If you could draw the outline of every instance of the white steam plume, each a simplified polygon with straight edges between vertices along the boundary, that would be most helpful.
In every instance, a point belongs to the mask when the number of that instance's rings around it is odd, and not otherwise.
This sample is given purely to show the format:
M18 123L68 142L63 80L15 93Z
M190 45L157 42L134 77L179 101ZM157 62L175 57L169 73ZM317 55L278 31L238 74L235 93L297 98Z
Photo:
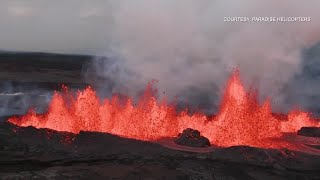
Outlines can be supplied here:
M125 90L132 95L144 88L146 83L152 79L159 79L158 88L171 98L191 87L208 90L212 89L212 93L215 94L213 84L219 87L220 94L224 84L232 69L238 67L247 86L253 83L257 86L262 97L268 96L272 98L276 109L287 107L283 90L293 77L302 71L302 61L301 54L303 49L313 45L320 39L320 10L320 1L314 0L305 1L285 0L267 0L263 1L251 0L244 0L238 1L226 0L120 0L110 2L113 8L110 12L112 20L108 22L110 38L106 53L115 56L118 60L111 66L107 63L104 68L96 69L98 75L114 80L115 84L113 91L121 91ZM311 22L224 22L224 17L240 17L238 16L252 17L256 16L277 17L311 17ZM136 75L129 74L125 71L129 71Z

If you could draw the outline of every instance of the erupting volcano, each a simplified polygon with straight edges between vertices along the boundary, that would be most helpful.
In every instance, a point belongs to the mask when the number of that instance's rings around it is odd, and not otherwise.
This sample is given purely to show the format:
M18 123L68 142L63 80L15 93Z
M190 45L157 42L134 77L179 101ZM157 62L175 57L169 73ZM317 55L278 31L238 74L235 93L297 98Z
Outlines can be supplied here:
M119 96L114 96L101 102L93 89L89 87L82 91L78 91L77 95L75 96L65 88L63 93L55 92L46 114L37 114L31 110L25 115L21 117L12 117L8 121L19 126L33 126L37 128L47 128L59 131L66 131L76 133L83 131L93 131L110 133L124 137L141 140L152 141L166 137L175 137L186 128L191 128L199 130L203 136L207 137L211 143L218 146L227 147L237 145L244 145L268 148L274 148L278 147L280 143L274 139L281 137L283 133L294 132L305 126L315 126L320 127L320 124L307 113L298 111L292 111L285 117L280 118L276 117L272 114L269 99L260 106L257 97L257 93L252 91L247 92L241 82L239 73L236 69L232 74L227 84L219 111L215 117L210 118L201 113L190 115L185 111L181 112L177 112L173 106L169 105L164 101L158 101L156 97L151 82L147 86L144 94L137 103L133 103L132 98L127 98L124 103Z

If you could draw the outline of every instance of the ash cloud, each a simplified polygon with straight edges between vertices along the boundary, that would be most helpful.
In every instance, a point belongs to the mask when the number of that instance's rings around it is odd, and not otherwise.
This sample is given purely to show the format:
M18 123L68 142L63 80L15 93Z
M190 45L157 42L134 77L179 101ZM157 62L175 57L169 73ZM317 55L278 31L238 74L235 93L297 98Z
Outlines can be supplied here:
M123 92L130 95L135 96L145 87L146 83L153 79L159 80L157 86L160 92L166 91L166 96L172 99L185 99L187 103L196 105L209 104L217 105L227 79L233 68L239 68L244 82L247 88L252 85L258 88L261 98L271 97L275 111L286 111L294 104L299 104L293 96L288 102L288 89L297 76L303 72L303 50L310 47L320 40L320 13L318 9L320 1L311 0L307 2L287 0L281 1L274 0L264 1L242 0L243 1L221 0L161 0L156 1L144 0L121 0L117 1L109 1L111 18L105 23L108 27L108 45L104 54L114 60L107 63L94 64L96 76L112 80L112 84L104 85L104 89L108 88L112 92ZM267 17L273 16L278 17L311 17L311 22L224 22L224 17L240 17L238 16L252 17L256 16ZM92 79L92 75L87 75L88 79ZM101 86L101 82L95 84Z

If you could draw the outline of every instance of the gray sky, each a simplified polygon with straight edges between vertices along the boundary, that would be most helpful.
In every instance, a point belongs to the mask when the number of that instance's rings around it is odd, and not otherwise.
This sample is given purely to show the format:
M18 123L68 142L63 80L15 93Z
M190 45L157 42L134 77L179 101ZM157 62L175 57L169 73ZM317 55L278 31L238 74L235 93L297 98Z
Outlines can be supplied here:
M292 11L294 16L313 16L313 22L308 24L309 27L314 24L318 25L316 18L320 1L316 0L311 0L304 4L302 1L286 0L280 2L277 0L267 0L258 2L254 0L243 0L239 1L227 0L155 0L153 1L143 0L52 0L0 0L0 50L37 51L67 53L96 54L100 54L110 50L110 46L117 48L113 42L120 43L122 48L136 37L149 38L151 42L142 42L149 47L152 42L153 48L162 49L154 45L151 39L175 41L169 43L174 44L184 31L194 31L198 32L200 28L205 28L210 33L214 33L219 30L223 32L230 27L231 23L223 23L223 17L232 14L238 16L247 14L264 16L275 15L284 15L288 11ZM223 37L223 34L216 33L218 37ZM183 40L188 42L182 44L192 43L188 40ZM171 35L168 37L161 37L168 34ZM230 29L234 29L234 23ZM153 38L158 35L160 38ZM300 28L295 28L298 32ZM206 37L209 41L213 40ZM246 25L243 22L241 26ZM181 38L186 39L183 35ZM182 27L186 29L180 29Z
M0 50L36 51L68 53L80 53L84 54L88 53L93 54L101 52L106 46L107 27L106 23L108 19L107 10L107 1L103 0L90 1L88 0L40 0L0 0Z

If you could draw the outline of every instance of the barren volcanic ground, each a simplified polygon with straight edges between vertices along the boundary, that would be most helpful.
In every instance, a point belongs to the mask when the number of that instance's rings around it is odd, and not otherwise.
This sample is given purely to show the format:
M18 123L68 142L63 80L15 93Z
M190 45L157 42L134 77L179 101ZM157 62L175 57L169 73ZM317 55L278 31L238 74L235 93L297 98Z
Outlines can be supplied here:
M147 142L124 138L106 133L80 131L79 135L67 132L59 132L48 129L37 129L33 127L19 127L5 121L7 117L16 114L24 114L29 106L43 107L44 111L51 96L50 92L58 88L59 83L67 84L71 88L84 88L86 84L81 77L81 69L83 65L89 62L91 57L85 56L74 56L27 53L18 54L12 53L3 53L0 57L1 110L0 137L0 179L7 179L134 179L256 179L320 179L320 161L319 150L320 138L314 137L306 137L294 134L288 135L288 139L293 138L308 150L300 152L286 149L266 149L242 146L236 146L225 148L214 147L208 148L187 148L172 144L171 140L165 139L151 142ZM303 145L307 143L310 148Z

